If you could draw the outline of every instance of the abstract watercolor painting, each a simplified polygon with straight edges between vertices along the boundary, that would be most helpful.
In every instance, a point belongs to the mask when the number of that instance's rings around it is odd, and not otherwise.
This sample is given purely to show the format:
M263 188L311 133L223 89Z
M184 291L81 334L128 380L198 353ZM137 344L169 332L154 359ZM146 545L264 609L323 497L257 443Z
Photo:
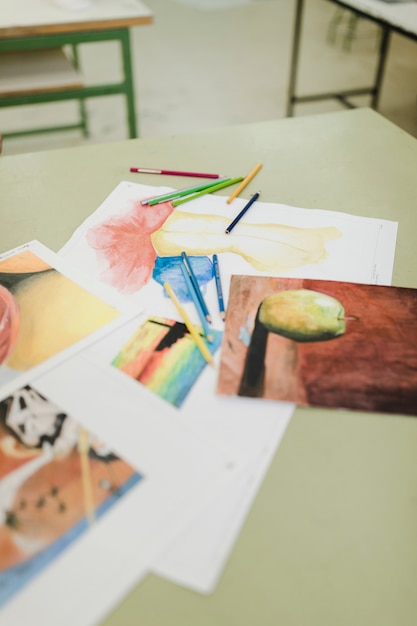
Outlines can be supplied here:
M244 276L234 276L231 283L230 304L227 314L217 392L224 395L237 395L288 401L303 405L344 408L371 411L417 415L417 289L318 280Z
M18 389L0 403L0 607L42 571L108 512L131 488L145 478L119 457L102 441L88 431L69 415L29 384Z
M135 379L177 408L181 407L185 399L207 364L184 324L167 318L149 317L126 343L112 361L113 365L131 377ZM205 343L213 355L219 347L222 336L221 332L213 330L213 340Z
M39 364L105 325L119 316L119 312L51 266L29 249L25 249L0 261L0 383L13 377L13 372L23 372Z

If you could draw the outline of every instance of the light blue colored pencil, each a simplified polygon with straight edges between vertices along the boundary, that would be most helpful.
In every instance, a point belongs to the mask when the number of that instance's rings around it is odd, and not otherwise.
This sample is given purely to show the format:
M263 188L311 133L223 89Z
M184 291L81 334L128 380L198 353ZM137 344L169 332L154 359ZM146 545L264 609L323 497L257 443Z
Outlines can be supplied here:
M215 277L216 290L217 294L220 316L224 321L225 318L225 310L223 294L220 274L220 270L218 258L217 254L213 254L213 262Z

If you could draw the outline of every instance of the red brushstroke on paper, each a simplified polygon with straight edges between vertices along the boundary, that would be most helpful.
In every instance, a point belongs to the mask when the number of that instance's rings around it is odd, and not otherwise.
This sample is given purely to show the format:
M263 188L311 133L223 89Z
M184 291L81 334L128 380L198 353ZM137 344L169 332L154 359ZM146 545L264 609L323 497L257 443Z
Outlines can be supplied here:
M88 244L96 251L98 257L104 268L102 275L103 280L125 294L130 294L142 288L151 278L156 256L150 237L152 233L161 227L173 210L172 204L168 202L159 204L151 207L142 205L139 201L134 203L133 208L121 217L113 218L97 226L91 228L86 235Z

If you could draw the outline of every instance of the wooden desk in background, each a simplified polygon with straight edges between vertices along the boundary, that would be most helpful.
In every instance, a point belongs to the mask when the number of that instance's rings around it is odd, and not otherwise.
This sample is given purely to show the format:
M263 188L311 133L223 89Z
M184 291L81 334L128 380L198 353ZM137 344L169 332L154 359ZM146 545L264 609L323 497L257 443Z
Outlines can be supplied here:
M74 67L78 69L79 63L77 49L77 44L116 40L120 43L122 62L123 77L121 81L89 86L83 84L79 77L71 76L59 87L59 76L57 87L49 89L41 86L29 88L22 94L17 91L2 89L0 97L0 108L4 107L67 100L79 100L81 107L79 124L58 127L62 130L79 127L87 134L87 118L83 102L88 98L107 95L122 94L126 101L128 131L130 139L138 136L129 29L134 26L153 23L153 13L139 0L101 0L93 1L90 8L78 11L63 8L51 1L31 0L2 0L0 14L0 62L7 63L7 53L16 63L16 53L59 50L64 46L72 46ZM16 131L2 134L6 137L28 133ZM52 129L33 129L33 132L45 132ZM53 63L58 69L55 74L59 74L59 67Z
M305 5L306 0L296 0L290 69L290 75L287 102L287 116L293 116L295 104L310 102L335 99L348 108L354 108L349 98L354 96L365 95L371 95L371 107L377 110L388 52L391 33L394 32L411 39L417 42L417 2L413 0L401 2L392 2L381 0L329 0L333 3L381 26L381 33L378 56L374 80L372 86L343 90L338 89L331 92L302 95L297 95L297 78L300 60L301 40ZM325 61L323 66L317 70L325 72Z
M415 582L417 578L417 418L339 410L297 409L292 419L214 594L205 597L150 574L101 625L107 626L415 626L417 614ZM142 139L0 158L1 213L0 246L1 252L35 238L57 252L80 223L97 208L122 179L152 185L179 186L178 177L131 174L128 169L135 163L185 170L220 171L233 176L249 171L258 160L264 162L260 174L247 188L247 198L261 185L263 201L346 212L357 215L399 221L393 285L417 288L417 184L417 140L370 109L348 111L259 123L187 135ZM85 162L94 163L94 168L85 168Z

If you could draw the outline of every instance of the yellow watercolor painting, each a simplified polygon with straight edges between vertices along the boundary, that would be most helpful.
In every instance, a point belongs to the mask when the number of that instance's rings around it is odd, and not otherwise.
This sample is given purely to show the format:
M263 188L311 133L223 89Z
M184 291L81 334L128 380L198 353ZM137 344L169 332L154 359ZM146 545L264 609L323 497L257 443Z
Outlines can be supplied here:
M46 263L30 250L25 250L0 262L0 383L7 371L23 372L41 363L84 338L119 316L118 311Z

